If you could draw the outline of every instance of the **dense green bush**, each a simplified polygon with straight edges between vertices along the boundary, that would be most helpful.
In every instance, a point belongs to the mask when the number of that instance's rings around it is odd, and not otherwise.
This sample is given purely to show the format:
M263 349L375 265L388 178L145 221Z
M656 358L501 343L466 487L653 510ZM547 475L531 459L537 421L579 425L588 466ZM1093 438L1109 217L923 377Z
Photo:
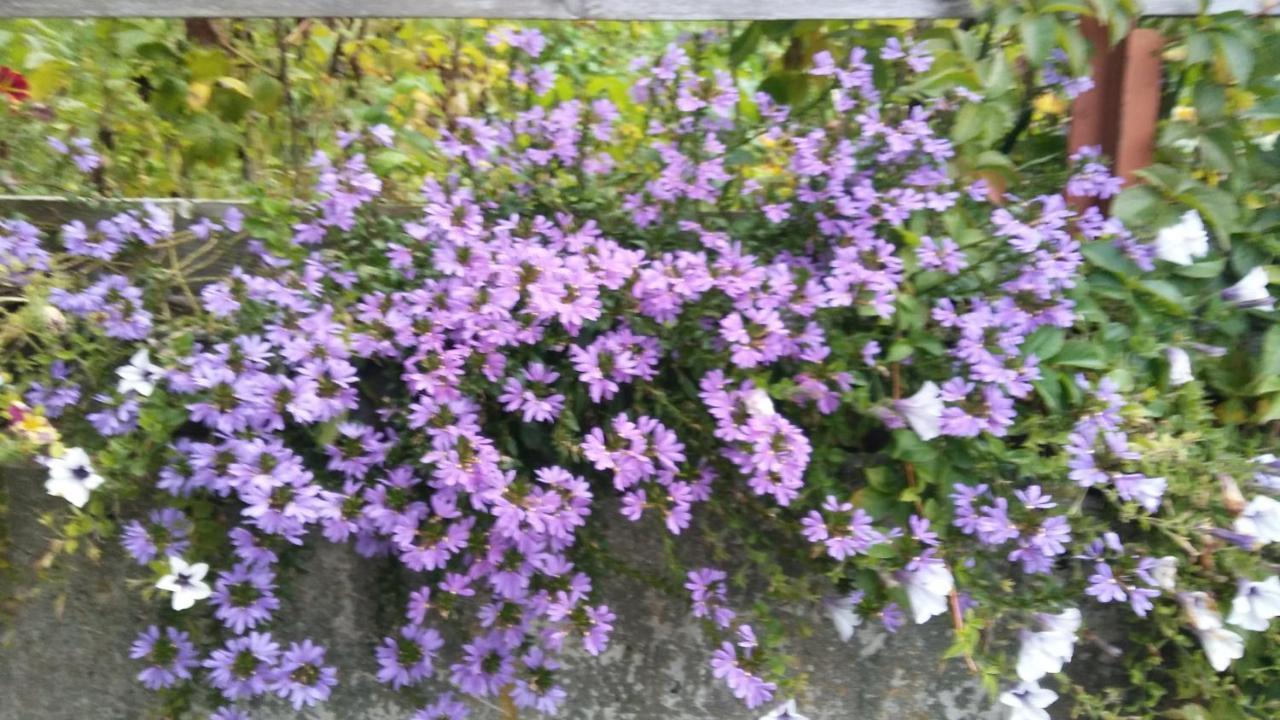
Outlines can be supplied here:
M234 23L212 26L212 47L160 22L0 26L13 68L4 78L7 182L22 191L153 194L251 186L254 206L184 225L154 206L43 231L21 217L1 221L8 460L35 457L49 467L48 491L70 501L58 548L72 553L118 539L139 565L158 617L133 646L141 678L176 713L194 698L224 703L224 720L271 692L301 708L324 700L341 674L310 639L272 637L283 558L324 539L403 565L406 624L388 628L371 663L382 681L428 704L416 718L461 717L467 695L552 713L574 697L555 682L556 656L572 644L600 653L616 616L591 593L609 573L636 561L605 548L599 527L613 513L666 538L665 574L649 579L687 601L706 624L714 673L751 708L805 695L804 678L788 674L787 638L798 622L854 639L860 623L950 622L962 657L1015 718L1037 718L1060 691L1080 717L1269 718L1280 708L1273 618L1280 608L1273 547L1280 538L1280 466L1272 455L1280 379L1280 331L1274 322L1277 35L1269 22L1233 15L1156 23L1169 39L1158 163L1125 189L1094 148L1068 155L1062 130L1070 99L1088 88L1076 11L1096 12L1124 33L1122 7L992 7L977 21L927 24L765 23L679 28L461 25L414 37L416 26ZM1062 672L1080 641L1120 654L1128 683L1087 689ZM58 63L86 35L114 59L96 82ZM688 535L712 548L717 567L684 567L675 548ZM1123 638L1091 626L1107 609L1124 615ZM335 139L302 137L282 102ZM426 698L415 687L433 675L460 694ZM597 59L624 34L639 50ZM237 247L235 268L208 260L223 247ZM226 136L230 152L207 153L208 134ZM444 624L466 631L457 646L443 643ZM116 127L126 117L139 129L126 141Z

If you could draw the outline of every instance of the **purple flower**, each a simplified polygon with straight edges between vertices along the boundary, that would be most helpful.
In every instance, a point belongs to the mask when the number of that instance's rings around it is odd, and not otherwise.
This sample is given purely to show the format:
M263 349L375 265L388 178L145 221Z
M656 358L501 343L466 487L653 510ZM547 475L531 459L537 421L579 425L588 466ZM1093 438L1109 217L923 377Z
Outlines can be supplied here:
M246 636L231 638L225 643L224 647L214 650L202 665L209 670L209 682L230 701L257 696L267 692L272 681L280 654L279 646L268 633L252 632Z
M1088 578L1089 585L1086 589L1086 594L1096 598L1100 602L1104 603L1125 601L1127 597L1124 586L1114 577L1112 569L1107 563L1100 562L1095 565L1095 573Z
M229 571L220 572L210 599L215 608L215 616L234 632L240 634L270 620L274 611L281 605L274 594L275 576L268 566L242 562Z
M337 682L335 668L324 665L325 649L304 638L302 643L292 643L281 657L271 689L280 697L288 699L295 711L328 700L332 688Z
M377 676L378 681L390 685L395 689L415 684L432 674L434 660L445 641L435 629L406 625L401 628L397 636L385 637L374 653L380 667Z
M470 712L466 705L458 701L452 693L444 692L435 701L414 713L410 720L466 720Z
M174 508L163 508L149 512L146 526L136 520L131 521L124 527L121 543L138 564L145 565L160 556L182 556L189 547L189 536L193 525L182 512Z
M149 691L171 687L180 680L192 679L192 671L199 663L197 652L187 633L171 627L165 628L163 634L158 626L152 625L135 639L130 648L130 658L147 662L149 666L138 673L137 678Z

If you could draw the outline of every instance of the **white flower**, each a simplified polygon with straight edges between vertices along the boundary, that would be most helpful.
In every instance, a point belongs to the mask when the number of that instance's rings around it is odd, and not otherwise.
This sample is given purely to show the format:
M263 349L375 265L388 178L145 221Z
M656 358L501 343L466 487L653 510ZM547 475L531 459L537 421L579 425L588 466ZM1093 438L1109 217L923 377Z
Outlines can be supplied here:
M774 406L770 398L766 392L758 388L755 388L745 394L744 403L749 414L754 417L771 416L776 414Z
M795 700L793 699L788 701L762 716L759 720L809 720L805 716L798 714Z
M1252 458L1251 462L1263 466L1254 475L1255 482L1264 487L1275 490L1280 489L1280 460L1273 454L1268 453Z
M209 569L208 565L204 563L189 564L180 557L172 556L169 558L170 574L163 576L156 584L156 588L173 593L172 606L174 610L184 610L193 606L195 602L209 597L212 589L203 580Z
M1253 498L1234 522L1233 529L1238 533L1256 538L1264 544L1280 541L1280 502L1268 496L1260 495Z
M1252 631L1266 631L1271 619L1280 616L1280 577L1273 576L1264 581L1241 581L1237 594L1232 603L1232 609L1227 622Z
M1194 380L1190 357L1185 350L1175 347L1171 347L1166 350L1169 366L1169 383L1176 387Z
M1160 230L1155 240L1155 252L1157 257L1171 263L1184 266L1192 264L1194 259L1207 255L1210 248L1208 235L1200 215L1193 209L1183 214L1177 224Z
M155 389L155 382L163 375L163 369L151 363L147 349L143 348L135 353L128 364L117 369L116 373L120 378L116 389L122 394L127 394L133 392L145 397L149 397Z
M1177 558L1172 556L1165 556L1158 559L1155 565L1149 572L1157 588L1164 590L1175 590L1178 564Z
M104 479L94 471L87 453L81 448L68 448L60 457L47 459L44 461L49 470L49 477L44 484L48 494L62 497L78 508L86 504L92 491L103 484Z
M1243 638L1236 633L1226 629L1223 625L1221 616L1214 607L1212 598L1204 592L1190 592L1180 597L1190 624L1201 642L1211 665L1218 672L1224 671L1232 661L1243 656L1244 646Z
M1072 659L1076 635L1081 623L1081 613L1074 608L1057 615L1042 614L1037 616L1044 630L1036 632L1028 632L1023 635L1017 663L1017 674L1024 682L1035 682L1045 675L1060 672L1063 665Z
M1274 299L1268 292L1268 276L1264 268L1260 266L1250 271L1237 283L1222 291L1222 296L1225 300L1242 308L1255 308L1269 311L1274 309Z
M1050 716L1044 709L1053 703L1059 697L1055 692L1041 687L1036 683L1023 683L1000 695L999 699L1001 704L1010 708L1007 715L1008 720L1050 720Z
M939 388L933 381L926 381L912 397L895 401L896 409L921 439L927 441L939 436L941 416L944 408Z
M842 641L847 642L853 637L855 629L861 624L862 619L856 611L852 596L843 596L837 599L827 602L825 609L833 624L839 637Z
M948 596L954 586L953 576L942 561L933 559L919 561L917 570L903 572L903 584L910 602L915 624L922 624L934 616L946 612L948 607Z
M1244 647L1244 640L1238 633L1219 627L1197 633L1211 665L1215 671L1221 672L1227 669L1232 661L1243 657Z

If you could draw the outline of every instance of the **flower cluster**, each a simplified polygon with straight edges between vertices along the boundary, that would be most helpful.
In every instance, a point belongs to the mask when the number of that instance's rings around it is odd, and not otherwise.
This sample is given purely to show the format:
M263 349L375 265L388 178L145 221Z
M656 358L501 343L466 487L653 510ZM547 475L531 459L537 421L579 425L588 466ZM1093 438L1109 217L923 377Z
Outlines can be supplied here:
M395 691L444 682L451 689L417 712L418 720L464 717L468 698L556 714L572 697L558 679L566 652L604 653L618 617L597 592L605 578L596 525L617 511L635 527L686 536L705 518L709 535L746 527L748 556L786 553L772 580L799 568L832 600L822 605L843 640L868 616L892 630L947 614L960 631L972 612L993 624L1004 618L986 572L1059 596L1056 607L1124 601L1143 618L1166 596L1179 598L1215 669L1242 653L1242 640L1214 610L1210 576L1179 577L1177 557L1131 550L1107 524L1157 521L1169 537L1246 557L1280 538L1280 505L1266 481L1253 500L1223 503L1187 522L1168 513L1177 462L1207 463L1191 431L1173 443L1140 432L1134 374L1165 362L1173 398L1149 411L1193 415L1204 400L1185 346L1208 358L1223 354L1183 336L1142 342L1100 316L1136 287L1168 299L1170 280L1089 283L1094 264L1111 256L1154 273L1189 268L1212 251L1197 213L1148 236L1050 189L1002 193L964 172L944 127L981 97L965 86L903 100L882 79L920 77L934 65L927 45L895 38L874 51L820 52L807 72L829 106L796 109L744 92L733 74L700 56L700 42L676 43L634 67L642 75L625 98L544 96L555 77L544 36L532 29L495 29L486 42L510 58L514 108L459 118L439 135L410 220L389 218L376 204L400 185L359 151L397 146L396 128L352 129L310 159L315 201L293 209L275 238L249 238L238 211L181 229L155 207L60 229L62 251L94 271L38 292L106 348L81 385L62 356L22 396L84 434L83 448L49 446L47 490L92 513L91 493L123 489L154 504L123 525L122 545L190 624L148 628L131 649L149 689L203 682L226 702L214 717L235 718L256 699L274 693L298 710L327 700L339 677L320 644L279 638L291 564L321 539L396 568L402 610L371 646L373 675ZM731 608L724 570L677 571L714 643L710 672L751 709L789 690L756 629ZM1076 610L1035 615L1016 652L1019 685L999 697L1019 717L1040 717L1057 695L1038 684L1070 661L1083 616ZM239 265L195 291L119 274L120 260L182 236L244 244ZM1259 632L1280 612L1280 587L1260 563L1244 561L1228 624ZM23 288L56 265L32 225L0 222L0 273ZM1238 325L1273 306L1262 267L1200 296ZM1065 195L1107 200L1122 188L1094 149L1079 152ZM1134 369L1107 373L1097 337L1128 342ZM179 294L189 317L175 319L168 300ZM1273 481L1271 459L1247 470ZM766 717L799 717L788 703ZM761 124L737 111L749 103Z

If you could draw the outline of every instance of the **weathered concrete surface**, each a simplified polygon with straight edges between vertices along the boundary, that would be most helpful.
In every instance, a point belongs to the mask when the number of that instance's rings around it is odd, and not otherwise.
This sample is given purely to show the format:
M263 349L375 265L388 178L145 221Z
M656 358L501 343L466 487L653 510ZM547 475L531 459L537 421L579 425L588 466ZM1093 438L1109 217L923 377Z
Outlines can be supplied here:
M130 720L154 717L153 697L132 680L138 668L127 656L128 645L140 629L157 620L158 609L143 602L126 581L140 573L113 544L98 565L79 560L38 596L20 605L13 617L0 619L0 720ZM620 617L611 647L601 658L571 657L565 682L571 698L563 717L586 720L754 720L760 712L747 712L709 672L709 647L690 618L687 604L666 597L631 578L617 577L602 583L605 599ZM909 627L895 635L865 626L848 646L823 631L791 648L801 664L794 670L810 675L809 692L798 700L811 720L989 720L1000 716L959 663L938 660L948 641L949 626L940 619L923 628ZM403 720L432 695L427 690L416 698L388 692L374 680L373 649L381 628L397 622L400 608L380 604L378 587L386 573L343 548L325 547L302 564L309 573L293 579L281 613L289 622L275 633L284 639L308 636L329 647L329 660L338 666L340 684L328 705L300 714L281 704L269 704L253 713L258 720L306 717L315 720ZM60 499L44 497L39 477L7 472L0 475L10 494L11 561L27 568L45 549L50 533L34 519L39 511L59 508ZM475 720L500 720L496 708L475 708ZM61 614L56 596L66 593Z

